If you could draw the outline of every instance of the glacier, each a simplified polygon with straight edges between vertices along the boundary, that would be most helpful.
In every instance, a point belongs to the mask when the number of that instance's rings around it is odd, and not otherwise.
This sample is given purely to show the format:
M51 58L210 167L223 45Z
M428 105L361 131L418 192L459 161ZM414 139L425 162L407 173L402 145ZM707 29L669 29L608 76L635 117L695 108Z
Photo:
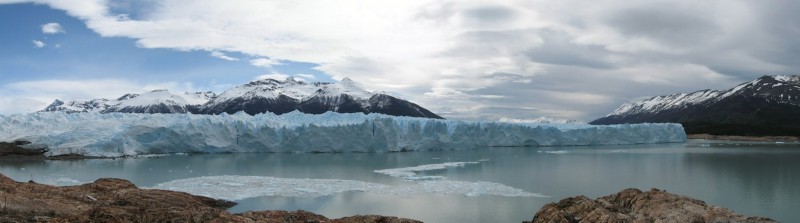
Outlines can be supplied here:
M509 123L489 121L463 121L391 116L381 114L343 113L305 114L296 111L280 115L268 113L251 116L242 112L230 115L99 113L42 112L25 114L0 115L0 141L22 140L32 142L31 147L47 148L49 156L72 154L105 157L132 156L146 154L192 153L267 152L376 152L474 149L486 147L610 145L685 142L686 136L681 124L633 124L611 125Z

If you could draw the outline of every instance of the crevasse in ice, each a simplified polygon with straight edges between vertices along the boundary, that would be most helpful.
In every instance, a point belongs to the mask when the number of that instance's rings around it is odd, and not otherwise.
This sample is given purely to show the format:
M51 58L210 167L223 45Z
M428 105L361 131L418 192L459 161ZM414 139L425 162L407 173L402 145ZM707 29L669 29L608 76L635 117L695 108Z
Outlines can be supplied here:
M347 114L329 112L317 115L295 112L279 115L269 113L252 116L242 113L223 115L97 113L77 113L44 112L0 116L0 141L24 140L34 142L33 146L47 147L48 155L77 154L108 157L146 154L179 153L266 152L368 152L472 149L493 146L556 146L633 144L683 142L687 138L680 124L635 124L613 125L559 124L526 124L479 121L444 120L355 113Z

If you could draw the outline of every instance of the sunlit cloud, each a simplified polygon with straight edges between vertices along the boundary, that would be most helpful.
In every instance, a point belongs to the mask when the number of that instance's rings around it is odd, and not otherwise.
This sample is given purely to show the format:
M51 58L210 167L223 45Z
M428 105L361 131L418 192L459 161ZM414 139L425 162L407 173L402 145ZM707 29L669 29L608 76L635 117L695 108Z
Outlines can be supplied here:
M65 31L63 27L58 23L49 23L42 25L41 28L42 33L47 34L52 34L65 33Z
M47 45L43 42L38 40L33 40L32 42L35 48L42 48L46 46Z

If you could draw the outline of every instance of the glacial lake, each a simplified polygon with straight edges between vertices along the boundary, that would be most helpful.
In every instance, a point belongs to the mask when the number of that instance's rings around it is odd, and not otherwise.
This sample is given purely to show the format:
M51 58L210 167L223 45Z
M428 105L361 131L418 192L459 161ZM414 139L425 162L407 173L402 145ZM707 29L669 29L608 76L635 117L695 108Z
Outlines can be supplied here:
M486 148L477 150L387 153L281 154L257 153L235 154L173 155L154 157L57 161L0 161L0 172L16 180L61 185L71 185L90 182L103 177L126 178L141 187L169 187L190 190L202 190L219 197L235 198L239 204L229 210L235 212L271 209L295 210L303 209L333 218L361 214L376 214L406 217L429 222L518 222L531 219L537 210L544 205L570 196L583 195L593 198L618 192L626 188L650 189L657 188L703 200L710 204L726 207L741 214L769 217L784 222L800 222L800 143L759 143L691 140L687 143L650 145L506 148Z

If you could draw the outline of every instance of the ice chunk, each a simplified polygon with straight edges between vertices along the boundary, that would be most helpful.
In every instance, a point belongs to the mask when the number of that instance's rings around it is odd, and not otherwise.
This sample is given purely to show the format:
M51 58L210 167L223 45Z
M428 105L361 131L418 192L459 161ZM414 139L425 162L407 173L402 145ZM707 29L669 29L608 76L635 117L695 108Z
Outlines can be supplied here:
M413 167L397 168L391 169L375 170L374 172L388 175L394 177L399 177L410 181L423 180L440 179L443 177L433 176L417 176L416 172L431 170L435 170L444 169L451 167L462 167L468 164L477 164L480 162L447 162L449 163L430 164L417 166Z
M555 154L565 154L569 153L569 151L563 150L541 150L536 152L538 153Z
M481 181L477 182L455 181L447 180L436 180L432 181L423 181L412 184L408 184L390 187L384 187L382 191L378 191L384 194L388 194L398 196L408 196L424 194L460 194L466 196L473 197L483 195L490 195L510 197L549 197L538 193L532 193L516 188L497 183Z
M34 142L35 146L46 147L49 151L47 155L77 154L110 157L149 154L184 153L260 152L373 152L439 150L459 150L498 146L554 146L599 145L686 142L686 136L681 124L635 124L613 125L559 124L525 124L473 121L445 120L356 113L346 114L329 112L317 115L294 112L281 115L263 114L252 116L242 114L226 115L86 113L41 112L37 113L0 116L0 141L24 140Z

